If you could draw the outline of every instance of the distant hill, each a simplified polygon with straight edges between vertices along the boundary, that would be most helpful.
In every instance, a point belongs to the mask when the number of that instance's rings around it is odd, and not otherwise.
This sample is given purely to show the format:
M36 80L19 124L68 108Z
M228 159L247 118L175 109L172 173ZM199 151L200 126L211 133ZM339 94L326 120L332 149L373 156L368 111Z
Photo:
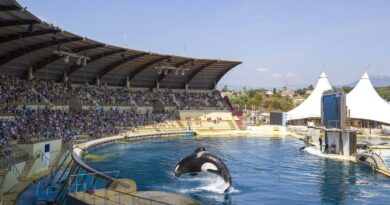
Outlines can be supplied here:
M382 76L379 75L375 76L370 76L370 79L374 87L381 87L390 86L390 76ZM229 83L226 83L218 85L218 89L222 89L225 85L227 85L229 89L238 90L243 90L244 85L240 84ZM288 85L289 90L294 90L302 88L306 88L310 85L306 84L296 84L292 85ZM246 85L246 89L261 88L272 90L274 87L268 87L252 85ZM358 80L354 81L354 82L342 85L333 85L340 88L344 86L352 87L353 88L358 82ZM282 87L275 87L277 89L282 89ZM312 85L315 86L315 84Z
M381 87L390 86L390 76L370 76L370 79L374 87ZM353 87L357 84L359 80L355 81L355 82L344 85L342 86L346 86Z

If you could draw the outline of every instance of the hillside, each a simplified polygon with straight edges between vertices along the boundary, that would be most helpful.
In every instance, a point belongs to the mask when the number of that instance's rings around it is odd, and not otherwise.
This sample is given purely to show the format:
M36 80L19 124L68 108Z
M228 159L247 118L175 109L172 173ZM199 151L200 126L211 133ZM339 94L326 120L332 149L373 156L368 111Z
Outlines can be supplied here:
M265 89L250 89L252 90L236 92L238 91L228 91L223 94L227 95L234 107L240 107L241 109L246 108L251 110L253 106L257 111L259 108L263 111L271 112L272 111L288 111L295 107L295 105L292 97L287 96L283 96L278 92L274 91L273 95L267 95Z

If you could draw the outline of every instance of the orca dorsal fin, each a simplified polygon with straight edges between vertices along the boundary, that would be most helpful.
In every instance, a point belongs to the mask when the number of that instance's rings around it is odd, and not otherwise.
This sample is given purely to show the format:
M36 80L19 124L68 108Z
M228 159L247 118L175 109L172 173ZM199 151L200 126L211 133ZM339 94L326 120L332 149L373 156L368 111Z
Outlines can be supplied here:
M204 147L200 147L198 148L193 152L198 153L199 152L206 151Z

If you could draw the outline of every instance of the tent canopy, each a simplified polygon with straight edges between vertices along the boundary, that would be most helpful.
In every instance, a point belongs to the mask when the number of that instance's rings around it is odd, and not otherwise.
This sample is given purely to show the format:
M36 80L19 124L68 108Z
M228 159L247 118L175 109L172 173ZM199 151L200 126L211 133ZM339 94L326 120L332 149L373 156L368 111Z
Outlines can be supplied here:
M296 120L312 118L320 118L321 116L321 99L323 92L332 88L328 80L327 75L323 72L320 76L320 77L315 88L308 98L302 103L297 107L287 113L287 120Z
M361 78L358 83L351 92L347 94L347 99L346 104L349 111L349 117L353 119L359 119L370 120L390 124L390 105L383 99L379 95L375 90L371 82L367 73L365 73Z

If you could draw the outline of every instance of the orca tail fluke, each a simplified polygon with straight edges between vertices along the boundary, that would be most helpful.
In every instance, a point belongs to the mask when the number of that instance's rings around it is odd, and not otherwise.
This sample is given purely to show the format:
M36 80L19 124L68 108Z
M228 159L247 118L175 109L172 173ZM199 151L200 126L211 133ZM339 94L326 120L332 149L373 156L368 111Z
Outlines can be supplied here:
M225 189L224 193L227 193L231 191L231 184L228 185L230 186L226 189Z

